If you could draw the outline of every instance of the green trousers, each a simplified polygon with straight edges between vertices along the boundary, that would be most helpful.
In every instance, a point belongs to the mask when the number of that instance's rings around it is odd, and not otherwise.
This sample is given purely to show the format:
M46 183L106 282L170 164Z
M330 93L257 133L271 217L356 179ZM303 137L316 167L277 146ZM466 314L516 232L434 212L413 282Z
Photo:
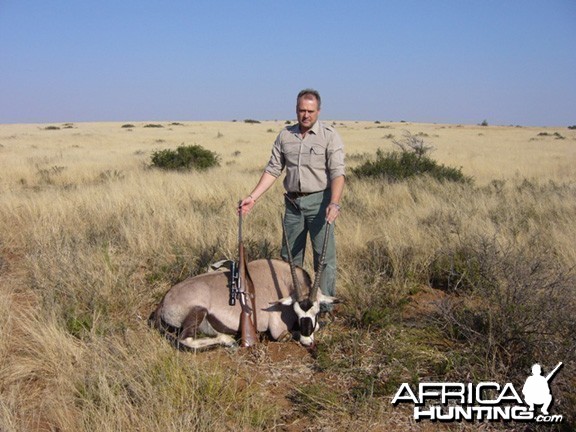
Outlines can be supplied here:
M285 211L284 220L288 241L291 247L292 256L296 265L302 267L303 265L308 234L310 236L313 252L314 270L317 271L320 263L320 259L324 241L325 231L328 224L325 219L326 211L331 199L331 190L326 190L320 192L292 199L285 195ZM326 265L320 281L320 289L323 294L330 296L335 296L336 268L336 249L333 223L329 233L325 261ZM282 252L283 260L288 260L286 245L283 245ZM332 309L328 306L327 310Z

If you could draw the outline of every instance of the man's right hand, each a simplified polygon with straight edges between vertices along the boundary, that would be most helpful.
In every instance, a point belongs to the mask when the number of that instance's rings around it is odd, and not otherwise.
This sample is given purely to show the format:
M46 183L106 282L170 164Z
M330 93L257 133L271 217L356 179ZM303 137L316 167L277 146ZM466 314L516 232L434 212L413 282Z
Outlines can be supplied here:
M252 209L254 206L256 202L253 197L250 194L249 196L243 199L239 204L237 210L240 215L240 212L244 215L248 214Z

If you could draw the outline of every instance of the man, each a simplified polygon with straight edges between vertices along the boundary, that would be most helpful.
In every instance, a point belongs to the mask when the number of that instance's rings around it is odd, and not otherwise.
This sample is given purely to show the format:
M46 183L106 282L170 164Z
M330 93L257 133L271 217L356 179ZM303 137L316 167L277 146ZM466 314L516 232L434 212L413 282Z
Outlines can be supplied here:
M535 405L542 405L541 410L542 414L548 415L548 409L552 402L552 396L550 392L548 381L552 374L548 377L543 377L541 374L541 366L535 363L532 367L532 375L527 378L523 387L522 392L524 395L525 401L530 407L530 411L535 411Z
M303 266L307 235L310 235L313 250L314 266L317 271L324 240L324 236L327 224L334 224L341 211L340 203L345 182L345 171L343 143L338 133L333 127L318 121L321 107L321 99L317 90L305 89L298 93L296 111L298 124L286 127L279 134L273 146L270 160L255 188L240 204L240 209L244 215L250 211L258 200L272 185L286 168L286 175L284 180L285 194L285 212L284 219L288 238L295 264ZM319 287L324 295L335 296L336 268L336 252L334 230L330 229L326 255L326 265ZM282 257L287 260L286 246L282 247Z

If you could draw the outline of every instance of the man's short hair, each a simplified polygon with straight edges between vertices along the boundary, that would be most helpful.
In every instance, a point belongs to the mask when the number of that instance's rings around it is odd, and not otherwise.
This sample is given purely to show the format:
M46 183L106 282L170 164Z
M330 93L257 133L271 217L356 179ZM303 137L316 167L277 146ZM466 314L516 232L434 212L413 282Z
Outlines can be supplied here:
M321 106L321 99L320 95L318 91L313 89L307 88L308 89L301 90L298 95L297 100L297 106L299 101L301 97L303 97L307 99L314 99L317 101L318 105L318 110L320 110Z

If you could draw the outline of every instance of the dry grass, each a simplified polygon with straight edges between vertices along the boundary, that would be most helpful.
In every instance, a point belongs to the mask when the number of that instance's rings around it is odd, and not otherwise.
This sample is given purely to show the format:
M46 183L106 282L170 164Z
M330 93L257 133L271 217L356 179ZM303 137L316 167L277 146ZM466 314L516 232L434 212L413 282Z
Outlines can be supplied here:
M535 339L530 347L505 347L490 331L474 327L464 313L486 287L486 275L473 273L475 258L491 252L484 265L500 288L528 287L537 301L540 291L526 282L536 280L558 291L563 306L555 319L548 304L545 318L532 302L524 304L534 320L568 320L576 312L573 271L576 264L576 132L564 129L464 126L401 123L335 122L345 141L350 166L374 154L376 149L393 150L392 137L400 138L406 129L435 147L432 157L475 178L475 185L442 184L424 179L391 185L349 178L338 227L340 275L338 291L346 301L338 321L322 332L320 350L314 359L293 344L269 344L250 354L220 351L198 354L176 352L145 324L146 318L163 294L174 282L203 271L213 260L236 256L236 203L257 181L281 122L246 122L163 124L164 128L145 128L144 123L123 129L121 124L78 124L51 131L43 125L0 125L0 357L0 431L185 430L301 430L307 428L375 430L426 430L427 425L410 423L410 413L392 408L388 401L400 382L429 378L519 379L526 376L523 363L534 361L568 364L558 378L557 404L566 416L576 411L568 380L574 376L574 332L558 346L543 340L561 342L565 329ZM251 257L279 255L281 192L279 183L258 205L244 226ZM183 144L200 144L222 156L222 167L201 173L171 173L148 168L152 151ZM448 270L469 283L448 287L448 300L430 316L430 305L411 313L408 319L403 312L426 287L445 277ZM517 277L508 279L499 262L512 266ZM465 330L479 332L478 340L461 339ZM499 303L500 313L510 313L509 322L519 317ZM534 273L525 273L524 262L533 263ZM492 310L476 307L490 316Z

